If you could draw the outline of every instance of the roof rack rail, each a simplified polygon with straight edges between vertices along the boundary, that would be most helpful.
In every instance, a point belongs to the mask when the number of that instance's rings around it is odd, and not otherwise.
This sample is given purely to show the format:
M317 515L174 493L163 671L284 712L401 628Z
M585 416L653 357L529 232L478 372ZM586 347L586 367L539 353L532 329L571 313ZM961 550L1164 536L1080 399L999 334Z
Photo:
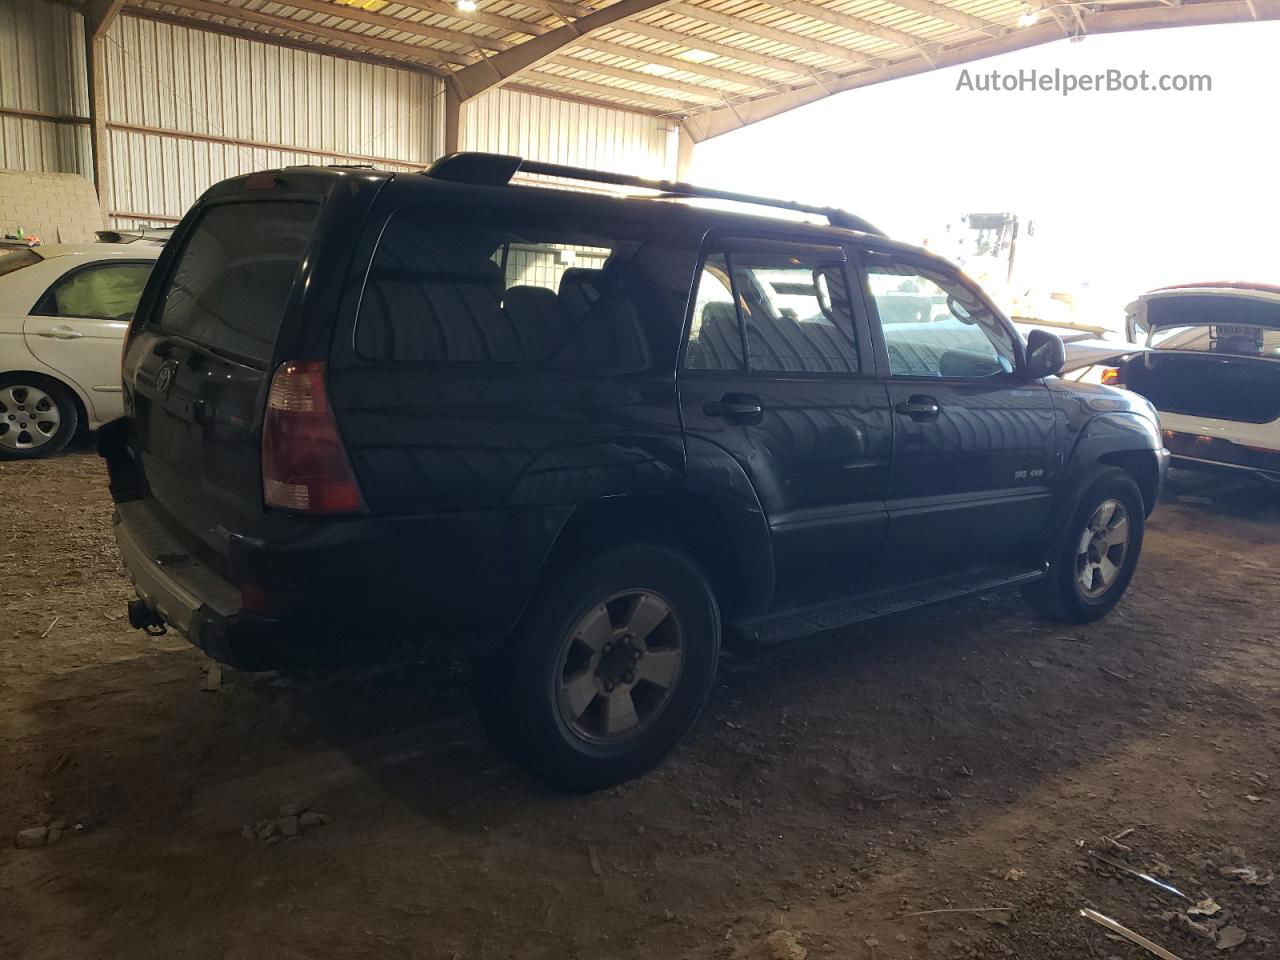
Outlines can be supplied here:
M749 194L697 186L687 183L654 179L526 159L516 156L478 152L458 152L438 159L424 172L428 176L441 180L490 185L508 184L516 172L653 190L668 196L718 199L786 209L825 217L831 225L871 234L885 236L883 232L861 217L838 208L763 197Z

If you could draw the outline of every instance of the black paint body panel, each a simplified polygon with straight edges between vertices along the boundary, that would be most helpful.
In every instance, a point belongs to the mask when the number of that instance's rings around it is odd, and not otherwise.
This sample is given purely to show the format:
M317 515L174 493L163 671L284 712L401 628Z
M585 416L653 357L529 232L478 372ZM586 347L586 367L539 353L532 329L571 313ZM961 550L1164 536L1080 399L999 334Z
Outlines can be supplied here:
M510 634L577 516L621 518L655 503L690 503L713 516L724 541L689 545L707 566L722 561L734 582L732 615L753 615L819 590L829 595L875 576L909 580L993 557L1037 557L1051 538L1070 479L1110 452L1160 452L1160 434L1149 404L1123 391L1006 375L981 382L889 379L882 338L861 302L853 307L865 353L861 375L823 377L680 370L681 350L704 238L718 231L845 247L852 275L860 246L894 251L896 244L831 227L788 223L657 200L623 199L525 187L470 185L408 175L298 168L277 172L277 195L310 198L322 206L314 241L294 286L270 364L256 366L161 333L145 321L160 305L167 272L201 208L248 197L245 177L212 187L177 229L146 290L124 354L127 421L102 432L116 500L145 499L199 561L233 583L268 595L271 609L224 619L202 611L199 642L218 657L253 666L327 658L411 659L429 650L464 655L490 650ZM527 218L565 214L633 221L645 234L622 282L630 307L584 329L556 361L539 364L386 362L360 356L354 334L365 279L384 226L399 209L435 203L483 216L514 208ZM259 453L266 390L279 362L323 359L336 420L369 511L367 517L300 517L263 507ZM707 404L733 393L752 393L764 408L758 422L734 423L704 413ZM893 410L900 401L922 392L938 400L939 418L921 424ZM164 365L176 367L172 385L156 389Z

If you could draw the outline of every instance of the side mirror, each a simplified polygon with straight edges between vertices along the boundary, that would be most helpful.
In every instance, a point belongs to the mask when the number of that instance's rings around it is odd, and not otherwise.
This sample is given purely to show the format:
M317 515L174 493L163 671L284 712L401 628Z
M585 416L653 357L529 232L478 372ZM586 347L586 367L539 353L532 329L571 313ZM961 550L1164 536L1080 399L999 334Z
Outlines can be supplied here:
M1040 329L1033 329L1027 337L1026 352L1026 372L1029 379L1036 379L1056 375L1065 363L1065 346L1061 338L1056 335Z

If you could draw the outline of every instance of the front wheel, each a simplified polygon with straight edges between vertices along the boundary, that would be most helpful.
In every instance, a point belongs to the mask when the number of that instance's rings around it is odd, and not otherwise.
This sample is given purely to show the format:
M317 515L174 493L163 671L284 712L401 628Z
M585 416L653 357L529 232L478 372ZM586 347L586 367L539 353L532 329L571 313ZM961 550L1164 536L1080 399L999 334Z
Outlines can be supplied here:
M1122 598L1133 576L1142 548L1145 524L1145 510L1141 493L1130 475L1116 467L1100 467L1083 485L1070 522L1051 550L1049 571L1043 579L1024 592L1031 605L1045 615L1068 623L1087 623L1104 617Z
M698 566L680 551L662 545L639 544L613 549L566 573L536 599L510 643L477 669L477 706L488 730L519 762L559 787L580 791L596 790L636 777L657 764L687 732L704 704L714 678L720 644L719 610L707 579Z

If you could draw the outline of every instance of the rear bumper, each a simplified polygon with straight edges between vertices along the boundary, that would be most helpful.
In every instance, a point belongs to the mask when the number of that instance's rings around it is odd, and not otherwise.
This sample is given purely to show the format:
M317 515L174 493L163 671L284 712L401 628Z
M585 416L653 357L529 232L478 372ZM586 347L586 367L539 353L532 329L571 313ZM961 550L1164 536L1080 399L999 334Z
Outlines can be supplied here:
M485 652L509 635L533 591L543 563L568 509L505 510L394 519L358 518L318 522L276 514L261 532L269 537L230 536L228 559L215 565L205 561L171 528L172 521L151 497L118 502L113 525L122 560L140 598L165 622L210 656L239 669L257 670L363 662L410 661L429 655L468 657Z
M165 622L210 656L236 668L251 670L268 669L286 665L291 659L280 642L284 634L283 624L241 613L239 588L194 557L168 530L144 500L118 504L114 518L114 531L121 559L140 599Z
M1166 430L1164 440L1172 455L1172 465L1181 468L1237 474L1250 474L1267 481L1280 483L1280 450L1269 450L1238 444L1224 438Z

